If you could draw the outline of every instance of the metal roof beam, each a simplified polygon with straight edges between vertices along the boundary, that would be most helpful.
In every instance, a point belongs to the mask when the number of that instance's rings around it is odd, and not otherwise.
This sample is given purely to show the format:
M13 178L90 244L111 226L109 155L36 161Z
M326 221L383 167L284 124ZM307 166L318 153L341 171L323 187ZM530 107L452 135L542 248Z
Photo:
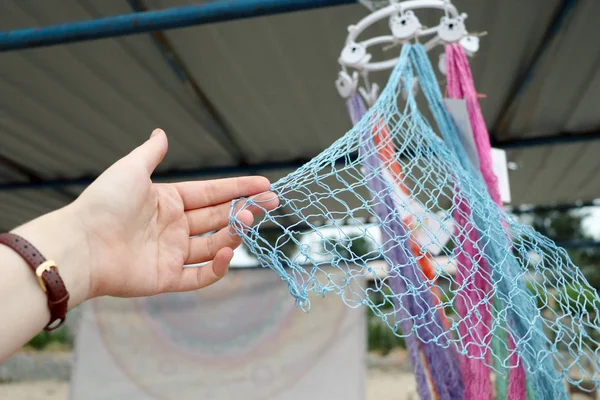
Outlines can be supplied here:
M594 240L579 240L577 241L561 241L555 242L556 246L566 249L573 249L600 248L600 241Z
M583 201L572 203L566 203L546 205L541 206L533 205L524 205L515 207L511 206L506 207L507 212L516 215L522 215L535 213L552 212L566 212L574 210L579 210L583 208L592 207L600 207L600 200L595 200L593 201Z
M296 169L310 161L310 159L300 159L295 161L238 165L232 166L197 169L175 170L156 173L152 176L153 180L161 181L179 179L193 179L214 176L249 175L271 171L291 170ZM0 191L6 191L26 189L39 189L48 188L85 186L93 182L97 178L94 176L87 176L83 177L50 180L35 182L17 182L0 184ZM336 163L343 164L347 160L341 157Z
M218 176L246 175L259 174L271 171L295 170L308 162L313 158L303 158L281 162L272 162L252 164L242 163L231 166L167 171L154 174L153 179L159 180L194 179L205 177ZM600 139L600 130L576 135L572 134L565 134L557 136L548 136L533 138L513 139L506 141L492 141L492 145L497 148L512 149L580 142L585 142ZM7 191L11 190L85 186L94 181L96 177L85 176L81 177L31 182L12 182L0 184L0 191ZM335 161L335 165L344 165L357 159L357 154L353 153L347 157L342 157Z
M4 32L0 32L0 52L78 42L186 27L197 25L248 18L348 4L359 4L354 0L241 0L229 1L223 0L194 5L106 17L92 20L72 22L44 27L29 28Z
M0 163L27 177L29 182L23 184L33 184L42 182L43 180L39 175L29 168L5 156L0 154ZM56 187L55 190L56 192L63 200L72 201L77 197L65 190L61 187Z
M533 147L555 145L577 143L594 141L600 139L600 129L578 133L572 133L566 132L553 135L524 138L515 138L499 141L494 139L497 135L492 135L491 142L492 146L507 149L513 149Z

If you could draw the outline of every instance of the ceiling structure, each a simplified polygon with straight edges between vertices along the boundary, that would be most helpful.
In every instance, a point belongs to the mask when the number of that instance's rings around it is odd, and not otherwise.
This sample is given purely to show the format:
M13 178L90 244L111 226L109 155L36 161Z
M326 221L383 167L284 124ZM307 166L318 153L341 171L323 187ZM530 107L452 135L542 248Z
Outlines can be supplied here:
M70 202L98 174L147 138L153 128L162 127L170 138L170 151L155 177L166 180L200 178L259 173L275 180L319 154L351 127L344 103L333 86L339 69L337 61L348 27L370 12L358 3L118 37L18 50L8 49L6 35L0 38L0 83L0 229L7 229ZM600 2L593 0L488 0L455 0L458 11L468 13L467 26L471 32L487 31L478 54L470 61L478 91L486 96L480 100L494 146L505 148L516 169L509 172L514 205L589 202L600 197L600 158L600 50L597 21L600 16ZM196 0L116 0L112 1L68 0L58 7L52 2L5 0L0 7L0 28L3 32L194 4ZM432 27L439 16L431 14L420 21ZM385 24L370 31L374 34L385 32ZM381 73L376 78L383 86L387 74Z

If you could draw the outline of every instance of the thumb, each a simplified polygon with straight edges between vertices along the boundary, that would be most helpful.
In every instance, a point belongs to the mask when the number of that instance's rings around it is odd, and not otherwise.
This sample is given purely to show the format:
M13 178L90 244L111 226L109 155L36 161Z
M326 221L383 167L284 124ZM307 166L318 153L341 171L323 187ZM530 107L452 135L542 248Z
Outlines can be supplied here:
M129 157L133 159L135 163L144 165L150 175L155 169L163 159L167 152L168 148L168 142L167 137L164 131L160 129L155 129L148 140L130 153Z

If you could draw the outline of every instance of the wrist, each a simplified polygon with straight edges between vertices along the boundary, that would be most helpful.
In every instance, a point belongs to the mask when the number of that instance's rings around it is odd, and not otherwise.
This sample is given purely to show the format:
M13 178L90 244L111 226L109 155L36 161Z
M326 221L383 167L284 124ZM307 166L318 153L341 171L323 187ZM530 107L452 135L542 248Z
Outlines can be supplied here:
M73 206L70 205L42 216L11 231L32 243L46 259L55 261L63 281L70 295L69 302L69 309L74 308L90 297L89 248L86 237Z

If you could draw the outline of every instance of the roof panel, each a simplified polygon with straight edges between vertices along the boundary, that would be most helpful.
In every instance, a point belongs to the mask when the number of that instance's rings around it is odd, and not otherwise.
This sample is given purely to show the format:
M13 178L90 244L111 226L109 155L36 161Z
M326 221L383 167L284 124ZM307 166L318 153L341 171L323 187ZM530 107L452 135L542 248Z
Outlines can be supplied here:
M600 142L595 141L590 143L577 143L530 148L519 150L508 150L507 155L508 160L514 162L518 165L518 169L509 171L509 176L513 201L513 205L531 204L572 203L580 200L585 201L590 201L599 197L598 183L598 168L600 164L597 155L600 150Z
M89 149L90 139L78 134L81 130L74 126L71 120L52 109L56 103L44 101L38 93L27 92L25 88L13 84L7 80L16 76L14 74L6 74L0 81L0 90L4 94L0 99L0 106L7 112L1 124L6 128L1 131L3 136L11 134L24 143L30 142L45 143L41 148L48 146L51 152L57 153L58 157L53 158L53 162L45 167L49 170L59 169L63 161L62 153L71 153L64 156L64 159L77 159L78 163L71 167L71 174L76 171L80 174L85 171L98 169L99 161L97 156L88 151L86 155L85 148ZM13 155L27 161L27 152ZM8 62L1 65L0 70L4 70ZM41 169L40 174L45 172Z
M598 51L596 57L595 65L592 69L593 77L588 81L586 86L581 92L580 97L576 100L576 104L573 108L573 112L569 117L563 129L567 132L588 132L600 130L600 122L599 118L600 112L600 51Z
M312 156L318 153L347 131L350 127L344 104L337 93L334 83L338 70L337 58L345 39L347 21L356 21L367 13L362 7L357 5L279 15L170 31L167 35L200 85L222 114L227 117L239 142L247 149L250 161L278 160ZM167 6L163 1L152 1L155 7ZM179 1L168 5L180 5L186 3ZM306 24L310 21L310 27L307 31ZM189 43L195 43L191 50Z
M572 157L572 162L567 165L557 181L556 191L562 193L567 193L575 200L581 199L592 200L598 196L598 181L600 166L600 159L597 157L600 152L600 142L596 141L588 144L579 144L576 151ZM556 158L564 158L565 154L561 148L555 148Z
M573 193L560 190L560 184L571 175L573 166L577 164L577 161L582 150L582 143L575 143L561 146L548 146L539 157L541 161L535 174L521 194L523 199L530 199L534 203L546 203L548 197L554 198L556 201L567 202Z
M0 153L22 163L45 178L72 177L98 172L143 141L154 127L163 127L170 136L170 151L161 169L199 168L238 163L208 132L213 129L195 98L165 60L148 33L134 36L1 54L0 73L0 111ZM350 128L350 120L333 84L339 69L337 61L348 27L369 13L361 5L353 5L230 22L169 31L167 36L243 150L249 163L283 161L315 156ZM600 2L581 0L561 33L557 36L526 91L502 137L598 129L600 125L598 110L600 88L599 57L595 22L600 14ZM471 31L487 31L479 53L471 61L477 89L488 97L480 101L489 127L493 125L519 72L526 68L560 0L521 1L517 0L456 0L457 9L468 13L467 25ZM598 143L509 150L509 158L521 166L510 173L514 203L547 203L600 198L600 179L596 173ZM5 0L0 20L3 29L23 28L131 12L126 1L64 0L59 8L50 2ZM0 206L0 225L62 204L62 197L46 202L40 193L56 196L54 191L18 191L9 197L40 203L26 216ZM162 8L198 2L192 1L146 0L151 7ZM24 179L4 167L0 171L0 181ZM440 13L429 13L421 19L428 27L436 23ZM383 86L389 74L388 70L372 77ZM388 59L401 50L397 47L377 54ZM383 33L387 29L384 21L370 32ZM430 52L435 65L442 47ZM274 180L284 172L268 174Z
M26 176L20 173L11 167L0 163L0 183L9 182L27 182L28 180Z
M48 190L22 190L14 192L0 192L0 229L6 231L48 212L66 205L66 201L57 195L55 191L46 189Z
M517 105L514 117L510 125L512 131L524 136L532 136L546 134L555 134L562 131L569 125L573 126L574 122L570 121L580 103L581 98L598 72L598 59L600 55L597 21L600 14L600 2L593 0L585 0L577 3L578 5L569 15L564 27L560 30L543 57L540 65ZM595 118L589 116L586 125L600 127L600 114L596 113ZM600 103L600 95L588 92L586 101Z
M477 91L487 96L479 101L489 129L494 126L511 89L519 74L531 60L534 51L538 46L545 31L560 0L549 0L539 1L502 0L482 1L471 0L455 4L460 5L464 4L460 9L468 13L466 24L471 32L487 32L486 36L482 37L480 50L471 61L471 67ZM510 132L505 132L499 139Z
M146 139L153 128L160 127L166 130L170 139L170 152L161 168L197 168L209 165L227 164L232 162L229 151L208 134L199 115L199 106L188 92L184 82L179 80L148 35L139 35L122 39L96 41L3 54L0 72L5 81L0 83L10 87L19 96L28 97L29 107L15 104L14 98L3 96L5 103L1 106L12 114L33 116L55 140L71 142L79 152L95 162L86 169L71 169L73 176L78 176L86 172L98 173ZM32 4L25 2L16 7L11 19L26 25L43 25L75 19L89 19L103 13L81 7L87 4L74 2L64 9L44 3ZM111 7L106 14L128 12L121 7ZM104 7L115 2L103 2ZM22 119L21 123L31 123Z

